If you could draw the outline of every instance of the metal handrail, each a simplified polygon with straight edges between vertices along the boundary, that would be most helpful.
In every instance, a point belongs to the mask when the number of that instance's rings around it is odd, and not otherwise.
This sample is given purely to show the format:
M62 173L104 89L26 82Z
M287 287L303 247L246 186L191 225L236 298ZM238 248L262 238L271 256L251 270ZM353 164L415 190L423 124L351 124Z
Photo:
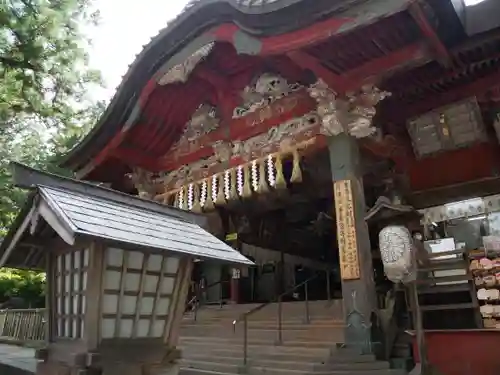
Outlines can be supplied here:
M248 361L248 318L252 315L272 304L278 302L277 326L278 330L278 335L277 344L281 345L283 343L282 330L282 298L292 293L303 286L304 290L305 316L305 323L310 324L309 300L308 295L308 284L320 276L319 270L317 273L306 280L296 285L292 288L279 295L270 301L264 303L242 314L236 319L233 322L233 331L236 332L236 326L239 322L243 322L243 365L246 366ZM331 300L330 281L329 281L331 270L326 270L327 278L327 297L329 302Z
M193 311L193 318L196 323L198 311L201 306L200 299L201 293L210 289L215 286L219 286L220 290L220 299L219 304L221 309L223 305L222 292L222 287L224 283L228 283L231 281L225 280L220 280L213 283L200 288L197 284L196 288L195 295L191 298L187 304L188 307L193 306L192 313Z

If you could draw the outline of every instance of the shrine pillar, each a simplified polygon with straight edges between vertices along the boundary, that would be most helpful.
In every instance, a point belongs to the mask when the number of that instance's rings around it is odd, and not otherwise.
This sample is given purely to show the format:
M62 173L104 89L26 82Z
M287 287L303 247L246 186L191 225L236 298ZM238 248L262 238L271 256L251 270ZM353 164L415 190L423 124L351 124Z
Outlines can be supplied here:
M373 124L377 104L391 94L370 85L362 86L358 91L341 95L331 90L324 81L320 80L308 88L309 92L318 104L317 111L321 118L320 131L327 139L333 184L337 231L344 311L346 323L345 336L345 344L366 353L372 352L371 324L373 315L377 313L377 307L369 233L365 220L366 208L364 193L362 167L358 139L376 136L379 131Z
M334 190L334 194L337 228L337 238L339 253L344 311L346 323L345 336L345 342L347 346L359 348L363 352L371 351L372 341L370 327L372 313L376 312L377 307L369 233L367 225L364 219L366 208L363 185L359 147L356 139L347 134L341 134L328 138L328 146Z

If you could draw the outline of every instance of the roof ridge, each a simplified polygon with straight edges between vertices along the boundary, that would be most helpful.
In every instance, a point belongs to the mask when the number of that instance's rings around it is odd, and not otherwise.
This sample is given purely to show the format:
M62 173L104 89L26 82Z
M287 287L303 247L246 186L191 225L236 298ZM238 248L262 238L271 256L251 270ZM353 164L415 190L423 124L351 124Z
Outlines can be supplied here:
M48 172L41 171L18 162L10 162L13 172L13 177L15 185L21 188L28 189L33 189L40 186L63 189L100 198L146 210L152 211L174 217L181 220L198 224L202 226L206 223L206 217L203 215L184 211L178 208L167 206L158 202L134 196L103 186L99 186L93 183L87 181L77 180L73 178L65 177Z

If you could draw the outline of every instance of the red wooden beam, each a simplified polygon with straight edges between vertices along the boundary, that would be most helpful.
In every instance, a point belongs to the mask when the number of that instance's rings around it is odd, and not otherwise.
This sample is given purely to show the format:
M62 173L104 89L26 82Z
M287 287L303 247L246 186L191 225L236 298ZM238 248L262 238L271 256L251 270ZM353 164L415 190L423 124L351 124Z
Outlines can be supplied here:
M319 59L305 52L300 50L296 50L288 53L288 57L296 64L302 68L310 70L315 73L316 77L320 78L327 83L329 87L338 93L344 92L350 86L347 80L343 77L339 75L334 73L324 66Z
M296 64L304 69L308 69L314 72L318 78L323 79L332 89L338 93L342 93L346 91L358 89L364 83L371 79L411 64L422 63L427 57L427 49L420 43L415 43L382 57L370 61L349 71L345 74L339 75L331 71L323 65L319 59L305 52L299 50L290 52L286 55Z
M345 25L357 21L353 18L330 18L330 19L316 23L310 26L290 33L258 39L261 43L260 55L273 55L285 53L292 50L316 44L330 38L336 34L340 28L345 27ZM233 43L236 33L242 31L236 24L224 24L215 28L208 33L214 36L218 40Z
M366 63L347 72L345 76L348 81L354 83L359 87L363 82L375 77L386 74L402 67L417 63L422 63L428 56L426 49L419 42L414 44L410 45L379 58L374 59Z
M409 12L419 27L423 35L424 35L433 51L436 55L436 58L444 64L448 66L451 60L449 52L439 38L425 13L422 6L419 2L415 1L415 2L411 4L409 8Z

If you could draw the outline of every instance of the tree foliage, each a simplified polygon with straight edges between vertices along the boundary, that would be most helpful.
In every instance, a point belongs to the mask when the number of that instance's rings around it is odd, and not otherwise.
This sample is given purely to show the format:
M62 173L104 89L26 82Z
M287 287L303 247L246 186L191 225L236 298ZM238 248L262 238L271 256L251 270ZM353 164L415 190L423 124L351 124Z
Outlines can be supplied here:
M98 21L98 13L92 11L91 0L0 0L0 73L3 83L0 87L0 117L4 129L14 122L29 120L39 120L49 127L74 125L86 117L90 105L86 92L91 84L100 81L99 73L88 68L88 57L86 53L89 42L82 33L82 29L86 24Z
M25 301L26 305L33 308L44 307L45 303L45 275L42 273L38 273L22 270L5 269L0 269L0 303L8 300L13 297L18 297Z
M98 72L89 68L87 54L89 43L82 31L84 27L97 22L99 14L93 10L92 0L0 0L0 75L2 79L0 86L0 237L6 232L24 199L24 193L13 187L8 164L12 159L40 169L61 173L68 173L57 168L57 163L61 156L68 151L95 122L103 108L103 103L96 103L88 93L97 84L102 82Z

